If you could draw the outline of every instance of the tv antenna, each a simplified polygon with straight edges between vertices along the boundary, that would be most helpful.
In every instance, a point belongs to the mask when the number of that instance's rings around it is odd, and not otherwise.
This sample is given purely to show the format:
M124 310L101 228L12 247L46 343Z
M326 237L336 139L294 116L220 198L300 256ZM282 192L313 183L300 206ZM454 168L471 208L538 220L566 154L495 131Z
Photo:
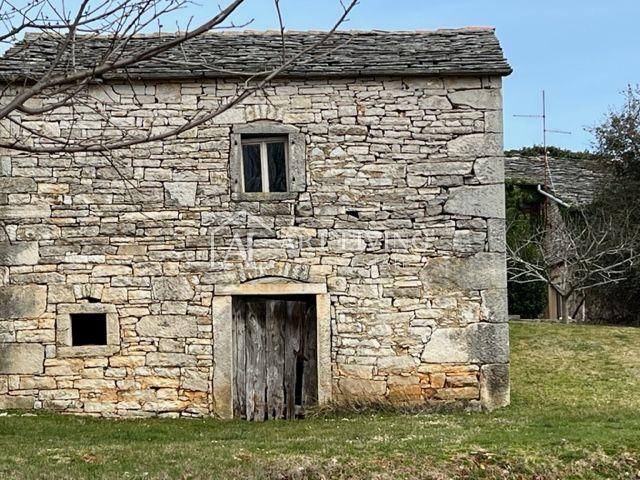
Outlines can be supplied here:
M543 137L544 163L544 187L547 192L550 186L552 191L555 190L551 176L549 161L547 138L548 134L556 134L571 135L573 132L547 128L547 110L546 93L544 89L542 92L542 114L532 115L514 115L514 117L521 118L534 118L541 119L542 123Z

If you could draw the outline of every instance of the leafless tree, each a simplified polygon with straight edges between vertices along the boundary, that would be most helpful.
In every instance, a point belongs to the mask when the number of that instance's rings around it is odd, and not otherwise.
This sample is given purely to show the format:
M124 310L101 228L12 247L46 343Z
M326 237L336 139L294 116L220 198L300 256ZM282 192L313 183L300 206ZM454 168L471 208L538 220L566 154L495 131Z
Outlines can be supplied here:
M142 63L155 60L172 61L185 69L208 67L201 57L190 55L185 47L189 41L215 30L246 25L234 23L232 17L245 0L231 0L198 26L187 25L179 33L168 35L157 31L149 42L133 42L135 38L162 24L176 11L188 7L206 9L212 6L198 6L190 0L78 0L75 11L69 11L63 0L0 0L0 43L10 46L27 32L47 35L56 49L46 57L52 60L42 68L28 69L29 75L16 74L10 67L22 61L18 51L12 59L12 49L8 50L0 61L6 67L0 69L0 148L23 152L60 153L94 152L100 154L149 142L173 138L210 121L268 86L270 82L296 64L313 61L320 48L346 20L359 0L340 0L341 12L335 24L315 42L291 53L287 50L284 21L279 0L274 0L274 8L280 23L282 49L280 61L272 68L254 72L221 71L229 75L235 75L243 80L232 98L208 108L203 107L186 117L177 125L157 125L152 121L145 125L125 126L105 110L105 103L112 109L117 107L102 86L105 79L116 72L126 78L128 70ZM106 43L90 60L77 58L96 38ZM103 128L99 132L83 130L81 119L88 115L101 120ZM48 120L64 114L69 127L60 132L47 129ZM171 58L180 60L167 60L167 52L172 52Z
M640 259L640 226L633 223L630 216L626 216L626 223L621 225L621 215L612 216L601 210L581 210L566 211L564 215L558 214L552 223L545 222L534 235L513 245L507 244L509 280L519 283L543 282L553 287L559 294L561 301L561 316L563 321L569 321L568 301L575 294L584 295L586 291L599 286L617 283L625 280L631 266Z

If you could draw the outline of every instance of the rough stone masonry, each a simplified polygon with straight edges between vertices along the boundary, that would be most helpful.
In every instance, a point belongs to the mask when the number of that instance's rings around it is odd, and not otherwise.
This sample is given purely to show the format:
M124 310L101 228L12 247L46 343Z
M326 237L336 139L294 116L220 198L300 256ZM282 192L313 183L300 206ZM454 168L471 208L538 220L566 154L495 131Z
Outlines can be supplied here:
M216 323L230 321L215 307L216 295L226 287L281 284L324 286L330 302L326 332L330 378L323 394L325 401L353 398L404 403L453 403L490 409L509 404L509 348L506 300L501 76L511 73L492 30L469 29L419 33L340 33L334 41L352 37L333 61L299 67L235 108L180 137L112 152L110 159L98 154L31 154L1 151L0 189L0 408L40 408L103 416L204 416L218 413L216 393ZM231 99L242 82L228 75L176 73L160 62L137 66L132 82L116 76L93 88L92 94L105 99L106 115L131 128L154 119L168 126L201 108ZM303 171L294 191L278 194L241 193L234 186L234 144L246 130L257 133L283 132L296 142L289 154ZM233 55L269 59L281 38L271 33L225 33L198 38L223 63L245 65ZM74 346L71 341L70 314L96 311L106 316L108 336L105 346ZM57 134L69 130L70 115L63 111L44 126L26 116L22 121ZM78 119L87 136L104 127L101 118L87 113ZM15 46L24 50L24 58L46 52L46 40ZM16 61L2 70L4 76L23 65ZM316 36L301 31L293 39Z

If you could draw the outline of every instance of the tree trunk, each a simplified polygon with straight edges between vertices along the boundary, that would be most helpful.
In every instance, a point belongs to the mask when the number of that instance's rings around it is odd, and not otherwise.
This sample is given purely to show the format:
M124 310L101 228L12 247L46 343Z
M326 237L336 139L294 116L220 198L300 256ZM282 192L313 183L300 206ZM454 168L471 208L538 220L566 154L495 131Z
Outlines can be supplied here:
M561 321L564 323L568 323L570 319L569 318L568 309L569 295L560 295L561 311Z

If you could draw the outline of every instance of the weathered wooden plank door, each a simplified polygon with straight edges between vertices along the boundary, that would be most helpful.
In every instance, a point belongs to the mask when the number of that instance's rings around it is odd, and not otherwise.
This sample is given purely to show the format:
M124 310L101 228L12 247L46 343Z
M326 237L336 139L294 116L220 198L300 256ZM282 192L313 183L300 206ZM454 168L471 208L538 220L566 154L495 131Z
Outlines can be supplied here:
M234 416L256 421L271 419L290 419L304 416L304 408L317 402L316 320L315 305L312 298L300 297L238 297L233 300L234 361Z

